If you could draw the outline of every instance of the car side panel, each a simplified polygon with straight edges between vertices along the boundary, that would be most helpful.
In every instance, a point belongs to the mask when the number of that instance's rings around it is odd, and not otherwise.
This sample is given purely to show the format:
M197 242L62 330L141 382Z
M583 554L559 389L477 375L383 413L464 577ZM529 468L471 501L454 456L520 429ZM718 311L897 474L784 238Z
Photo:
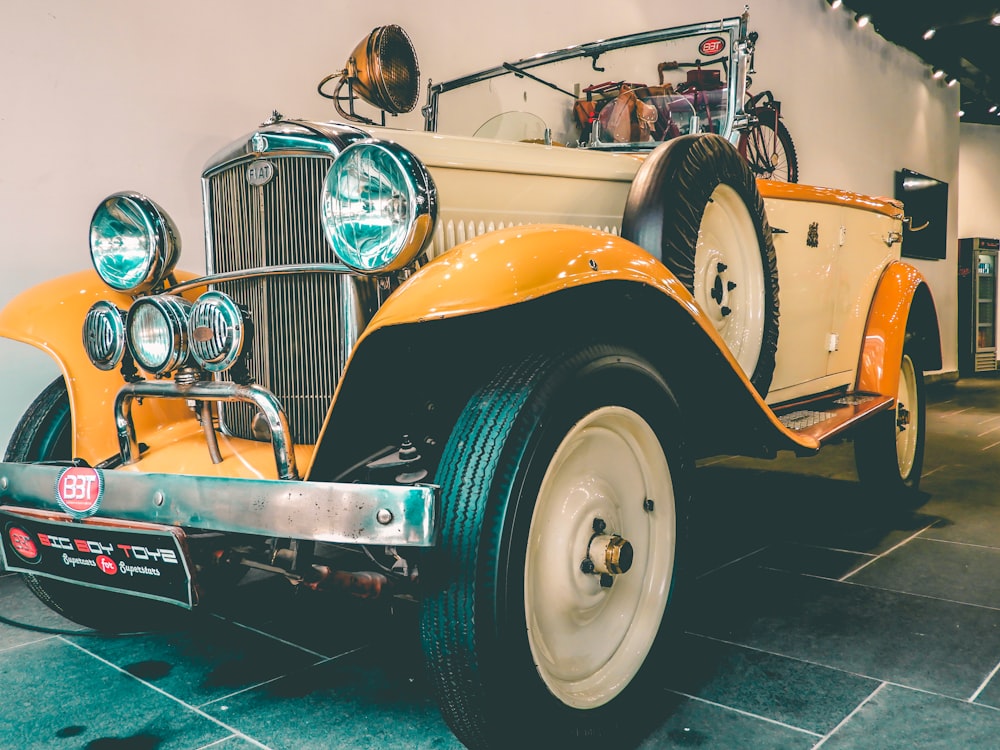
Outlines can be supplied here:
M898 235L901 229L899 216L848 199L852 194L840 194L846 199L806 201L785 197L764 198L770 224L775 231L780 291L781 317L775 376L767 399L771 403L784 402L816 392L850 385L855 381L858 358L870 302L884 268L899 257Z

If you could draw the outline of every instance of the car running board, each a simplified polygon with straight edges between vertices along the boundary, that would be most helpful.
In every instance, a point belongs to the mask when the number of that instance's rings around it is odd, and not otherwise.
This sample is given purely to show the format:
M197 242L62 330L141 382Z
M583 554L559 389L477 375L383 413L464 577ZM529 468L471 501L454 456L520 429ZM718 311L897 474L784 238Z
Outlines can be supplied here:
M874 413L890 409L896 401L893 397L881 394L864 392L835 394L815 400L786 404L774 409L775 414L783 426L798 436L812 438L822 444L832 442L861 420L871 417Z

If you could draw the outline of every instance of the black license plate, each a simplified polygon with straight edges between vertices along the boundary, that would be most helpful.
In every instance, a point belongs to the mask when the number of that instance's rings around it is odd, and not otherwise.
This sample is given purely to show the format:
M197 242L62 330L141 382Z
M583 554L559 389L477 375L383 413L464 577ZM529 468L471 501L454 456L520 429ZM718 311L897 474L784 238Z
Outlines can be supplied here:
M5 569L168 602L191 608L194 602L192 580L183 542L183 532L173 527L90 518L73 522L69 516L5 506L0 508L0 527L2 534L0 551Z

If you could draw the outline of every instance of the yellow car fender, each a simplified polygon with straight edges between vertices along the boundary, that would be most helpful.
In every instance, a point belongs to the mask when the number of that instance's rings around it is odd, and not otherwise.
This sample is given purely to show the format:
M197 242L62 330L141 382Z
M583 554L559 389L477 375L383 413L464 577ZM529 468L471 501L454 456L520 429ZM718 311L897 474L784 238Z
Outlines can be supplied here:
M906 263L897 261L889 264L883 271L870 307L863 341L856 386L856 390L896 396L898 389L900 366L909 322L914 315L926 317L918 329L930 332L928 339L923 342L923 364L927 370L939 369L941 365L939 330L936 314L927 283L919 270Z
M784 427L751 384L708 317L682 283L659 260L634 243L608 232L569 225L533 225L501 229L458 245L421 268L389 297L373 318L354 349L325 422L312 469L319 465L324 471L337 460L338 455L355 447L345 435L354 435L358 419L379 422L376 412L384 391L373 385L390 361L400 373L425 364L400 364L399 341L413 342L418 352L426 340L416 330L408 335L389 336L394 330L505 309L562 292L613 281L631 282L657 292L683 312L720 358L726 361L724 398L714 400L739 405L746 434L761 443L765 433L769 444L815 451L820 446L814 438L798 435ZM650 345L669 353L671 336ZM655 327L660 321L647 321Z
M95 463L117 454L119 449L114 417L114 400L123 380L118 370L102 371L91 364L83 346L82 327L87 311L97 301L106 299L125 311L131 304L131 296L112 291L92 269L56 278L42 283L18 295L0 311L0 336L31 345L49 354L57 364L67 384L73 421L73 455ZM148 399L133 409L133 417L140 434L173 425L183 419L191 420L191 412L181 400ZM46 384L39 384L39 393Z
M365 332L366 337L387 326L442 319L489 311L532 300L558 291L603 281L611 278L642 283L655 287L687 308L705 330L721 341L682 283L648 252L621 237L598 230L568 225L529 225L498 230L463 243L429 263L404 283L377 312Z

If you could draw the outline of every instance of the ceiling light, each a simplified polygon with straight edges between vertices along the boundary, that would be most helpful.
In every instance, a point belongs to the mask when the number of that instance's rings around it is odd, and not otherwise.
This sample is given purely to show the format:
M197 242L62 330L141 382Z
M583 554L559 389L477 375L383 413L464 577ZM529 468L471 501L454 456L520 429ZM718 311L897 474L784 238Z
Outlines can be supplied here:
M941 69L934 69L932 75L932 79L939 80L945 76L945 72Z
M855 19L857 24L859 28L863 28L868 25L871 21L871 16L868 14L859 14Z
M960 118L964 117L965 113L964 110L960 110L962 109L958 110L957 115Z
M831 9L837 9L841 7L843 3L842 0L828 0L830 5Z
M931 39L935 36L937 29L933 27L929 28L923 33L922 37L925 41Z
M994 104L987 111L991 114L995 113L998 109L998 105Z
M948 79L947 84L950 88L954 86L958 83L958 79L953 77Z
M1000 11L999 13L994 14L990 20L990 23L995 26L1000 26Z

